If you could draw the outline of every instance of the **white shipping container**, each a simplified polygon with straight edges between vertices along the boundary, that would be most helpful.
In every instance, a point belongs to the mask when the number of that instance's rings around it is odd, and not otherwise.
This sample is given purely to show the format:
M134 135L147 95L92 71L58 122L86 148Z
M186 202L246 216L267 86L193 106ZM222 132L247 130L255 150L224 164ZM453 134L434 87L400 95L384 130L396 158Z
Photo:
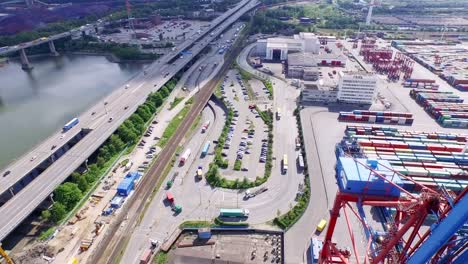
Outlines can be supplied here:
M376 120L376 116L369 116L369 122L375 122Z
M405 124L406 122L406 118L401 118L398 120L398 124Z
M428 171L422 168L410 167L406 168L408 169L409 175L416 176L426 176L428 175Z

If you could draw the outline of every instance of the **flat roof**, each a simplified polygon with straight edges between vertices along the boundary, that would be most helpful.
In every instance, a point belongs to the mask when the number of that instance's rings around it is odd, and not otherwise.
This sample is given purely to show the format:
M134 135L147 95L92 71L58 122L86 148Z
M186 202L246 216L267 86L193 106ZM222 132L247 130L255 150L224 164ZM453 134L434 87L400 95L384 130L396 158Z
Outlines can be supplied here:
M288 48L288 44L286 43L281 43L277 42L271 43L272 42L267 42L267 47L274 48L282 48L286 49Z
M369 163L373 161L370 159L356 159L358 162L351 158L345 157L339 157L340 161L342 165L343 171L345 172L347 180L363 181L367 181L368 179L371 181L379 180L381 178L376 175L372 176L370 170L362 164L366 164L368 167L372 167ZM374 170L389 180L397 183L401 183L401 179L391 170L386 168L392 168L391 164L386 160L377 160L376 166Z
M290 53L289 52L287 62L288 60L288 66L303 66L307 67L308 66L310 67L317 66L316 55L311 53Z

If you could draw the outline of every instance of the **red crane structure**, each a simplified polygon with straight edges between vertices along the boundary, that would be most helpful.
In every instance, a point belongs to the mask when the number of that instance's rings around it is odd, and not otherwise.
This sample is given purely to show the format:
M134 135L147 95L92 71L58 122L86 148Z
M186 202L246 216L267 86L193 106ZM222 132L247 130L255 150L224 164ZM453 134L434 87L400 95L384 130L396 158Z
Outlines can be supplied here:
M384 160L358 159L356 155L350 156L349 151L345 151L337 144L337 162L336 169L339 188L331 211L329 224L320 254L319 263L368 263L372 264L383 263L453 263L447 260L453 260L460 256L461 261L468 259L467 247L468 243L468 233L459 234L459 230L467 231L468 211L466 207L468 203L467 187L457 196L452 191L431 189L392 169L391 165ZM332 242L337 221L340 216L345 217L352 244L352 258L350 250L340 250L336 244ZM362 206L370 206L387 210L384 232L374 230L367 222L364 211ZM362 225L367 238L367 245L364 256L359 256L349 218L350 214L356 216ZM419 189L419 193L412 193L403 188L402 179L412 182ZM429 228L423 224L432 217L436 222ZM358 175L357 179L350 179L347 174L353 174ZM434 245L434 241L438 241L437 248L427 248ZM463 204L456 206L463 197ZM415 254L419 254L416 261ZM435 234L438 229L439 233Z

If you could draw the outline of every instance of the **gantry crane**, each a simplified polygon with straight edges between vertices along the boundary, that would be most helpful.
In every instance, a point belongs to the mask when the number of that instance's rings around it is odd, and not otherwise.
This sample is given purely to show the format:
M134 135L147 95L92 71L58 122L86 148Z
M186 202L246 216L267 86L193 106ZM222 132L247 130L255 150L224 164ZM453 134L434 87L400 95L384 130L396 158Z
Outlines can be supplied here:
M340 250L336 244L332 242L335 227L341 210L345 218L350 235L356 263L366 263L377 264L384 263L395 264L406 263L410 264L423 263L439 264L446 263L468 263L468 209L468 186L458 196L444 189L438 190L431 189L418 183L394 170L386 163L376 160L371 160L357 159L341 152L342 157L353 160L358 171L365 185L362 192L352 192L340 186L334 201L329 224L320 254L320 263L348 263L351 256L350 250ZM374 230L369 226L362 206L372 206L382 209L392 208L394 214L386 214L386 228L383 232ZM364 228L364 232L368 241L364 256L360 256L357 250L348 214L349 211L358 218ZM399 179L404 179L411 182L420 189L418 194L411 193L395 183ZM436 220L424 234L422 226L429 216ZM380 185L380 189L383 183L386 183L385 191L380 193L373 191L373 185ZM370 175L363 175L363 171L367 171ZM337 165L337 174L340 165ZM354 208L351 203L355 204Z

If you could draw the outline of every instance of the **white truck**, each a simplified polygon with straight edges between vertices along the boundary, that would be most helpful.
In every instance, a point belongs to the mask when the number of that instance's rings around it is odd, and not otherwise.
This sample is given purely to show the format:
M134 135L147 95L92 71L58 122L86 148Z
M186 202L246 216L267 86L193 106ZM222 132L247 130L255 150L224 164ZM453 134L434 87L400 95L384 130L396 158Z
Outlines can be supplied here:
M252 198L268 190L268 187L264 186L261 187L255 190L247 190L245 191L244 200L249 200L247 199Z

